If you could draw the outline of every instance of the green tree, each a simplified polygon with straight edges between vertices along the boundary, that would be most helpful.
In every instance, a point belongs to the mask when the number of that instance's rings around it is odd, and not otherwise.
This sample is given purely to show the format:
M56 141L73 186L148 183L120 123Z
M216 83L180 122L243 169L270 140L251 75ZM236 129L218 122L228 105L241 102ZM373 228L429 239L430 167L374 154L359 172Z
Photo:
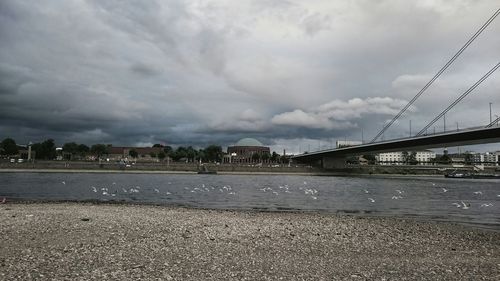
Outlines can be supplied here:
M470 165L473 163L473 156L470 152L466 152L464 158L465 164Z
M19 151L15 141L11 138L5 138L0 144L0 151L2 154L3 155L14 155L18 154Z
M78 152L78 148L79 148L78 144L74 142L69 142L71 143L65 143L63 146L63 151L69 153L73 154Z
M260 162L261 156L259 153L253 153L251 158L253 162Z
M403 151L402 154L403 163L406 164L408 164L410 160L410 156L408 152L409 151Z
M159 147L160 148L164 146L161 144L155 144L151 147Z
M286 155L282 155L280 158L281 162L285 164L288 164L289 160L289 159Z
M418 163L417 156L416 158L417 153L414 151L409 155L408 162L411 165L417 165Z
M164 145L163 150L168 157L173 151L172 147L170 146L165 146Z
M56 149L55 144L53 139L48 139L41 143L36 143L32 145L32 151L33 149L36 153L36 159L52 160L55 159L56 155Z
M154 152L150 152L149 154L151 158L156 158L157 156L158 155Z
M279 161L280 155L274 151L273 150L271 157L271 161L275 163Z
M207 147L204 149L205 155L208 161L216 162L220 162L221 161L223 156L222 147L220 146L215 145L211 145Z
M265 162L269 161L271 157L271 154L268 152L263 152L261 156L262 161Z
M131 156L133 158L137 158L138 156L138 152L134 150L130 150L129 152L129 156Z
M166 157L166 153L162 151L160 151L157 156L160 161L163 161Z
M103 155L107 154L107 146L103 144L95 144L91 146L90 151L91 152L95 154L99 157L101 157Z
M367 160L368 160L368 164L373 165L376 163L376 157L372 154L365 154L367 155L363 155L362 157Z

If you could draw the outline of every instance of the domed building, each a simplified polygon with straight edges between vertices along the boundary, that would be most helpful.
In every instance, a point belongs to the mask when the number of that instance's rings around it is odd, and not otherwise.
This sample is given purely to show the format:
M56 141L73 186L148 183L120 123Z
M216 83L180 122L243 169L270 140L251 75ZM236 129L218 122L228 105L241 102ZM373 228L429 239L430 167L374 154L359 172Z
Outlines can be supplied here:
M228 163L253 163L252 157L254 154L258 154L262 156L262 154L266 153L270 154L270 148L265 146L259 141L253 138L243 138L237 142L234 146L229 146L227 150L227 155L224 160Z

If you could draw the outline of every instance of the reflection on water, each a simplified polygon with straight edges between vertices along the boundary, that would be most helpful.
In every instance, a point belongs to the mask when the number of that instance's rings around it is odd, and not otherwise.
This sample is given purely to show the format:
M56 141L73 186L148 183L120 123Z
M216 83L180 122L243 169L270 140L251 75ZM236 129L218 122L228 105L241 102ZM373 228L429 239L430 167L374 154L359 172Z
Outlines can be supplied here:
M190 175L168 174L100 174L32 173L1 173L0 178L0 197L11 199L52 200L85 200L118 201L175 205L185 205L204 208L316 211L398 216L407 216L474 224L483 227L500 229L500 180L485 180L453 179L422 177L384 177L338 177L257 175Z

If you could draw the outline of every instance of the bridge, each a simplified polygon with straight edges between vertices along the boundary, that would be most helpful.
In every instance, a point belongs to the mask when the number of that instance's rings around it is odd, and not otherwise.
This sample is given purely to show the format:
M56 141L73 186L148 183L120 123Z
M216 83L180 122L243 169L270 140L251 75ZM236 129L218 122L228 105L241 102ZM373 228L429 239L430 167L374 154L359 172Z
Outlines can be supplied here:
M410 150L418 150L445 147L484 144L500 142L500 126L486 127L475 128L429 135L417 136L415 137L376 142L346 147L334 149L322 150L303 154L292 157L295 161L303 163L321 163L323 168L342 168L345 164L345 157L349 156L375 153L379 153Z
M446 114L479 86L484 81L500 67L500 61L495 65L475 83L459 96L447 107L425 126L414 136L407 138L384 141L377 141L377 139L409 109L412 105L469 46L486 28L500 13L500 8L488 20L459 50L408 103L401 109L399 113L390 120L374 138L370 143L341 148L310 152L292 157L293 160L304 163L316 163L320 162L323 168L342 168L345 164L345 157L355 155L400 151L411 150L420 150L433 148L457 146L483 144L500 142L500 128L498 124L500 117L493 121L491 113L491 102L490 105L490 123L486 126L454 131L450 131L437 134L428 135L426 131L442 117L444 121L444 128L446 128Z

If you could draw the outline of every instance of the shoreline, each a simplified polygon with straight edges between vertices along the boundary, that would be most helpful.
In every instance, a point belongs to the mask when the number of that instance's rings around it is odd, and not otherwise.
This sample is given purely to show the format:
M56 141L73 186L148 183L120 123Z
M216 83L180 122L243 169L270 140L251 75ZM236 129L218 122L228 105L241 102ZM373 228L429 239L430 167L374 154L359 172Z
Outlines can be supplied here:
M401 280L454 280L458 279L495 280L500 276L500 233L482 230L450 223L417 221L410 219L295 212L265 212L214 210L149 205L74 203L9 203L0 205L0 217L2 221L0 247L0 279L73 280L126 280L149 279L176 280L366 280L380 279Z
M221 171L213 175L286 175L309 176L328 176L351 177L425 177L442 178L444 175L428 174L367 174L353 173L331 172L264 172L242 171ZM158 170L116 170L78 169L21 169L1 168L0 173L5 173L81 173L98 174L102 173L115 174L175 174L196 175L199 173L192 171L180 171Z

